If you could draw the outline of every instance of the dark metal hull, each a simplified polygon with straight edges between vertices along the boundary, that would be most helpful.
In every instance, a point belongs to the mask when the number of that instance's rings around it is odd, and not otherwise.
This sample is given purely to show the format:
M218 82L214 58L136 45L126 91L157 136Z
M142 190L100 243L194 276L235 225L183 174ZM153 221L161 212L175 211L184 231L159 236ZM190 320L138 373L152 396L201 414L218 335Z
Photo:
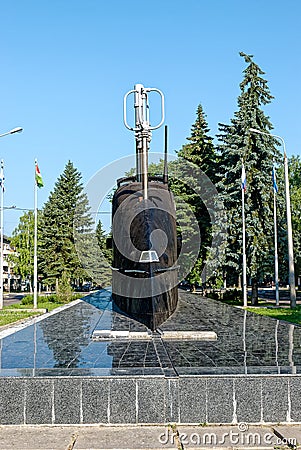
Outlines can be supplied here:
M141 182L129 182L119 187L113 196L113 260L112 293L114 305L131 317L139 321L152 330L158 328L175 310L178 302L177 277L177 243L174 199L166 184L157 181L148 183L148 200L143 200ZM158 255L157 261L141 261L142 252L153 251Z

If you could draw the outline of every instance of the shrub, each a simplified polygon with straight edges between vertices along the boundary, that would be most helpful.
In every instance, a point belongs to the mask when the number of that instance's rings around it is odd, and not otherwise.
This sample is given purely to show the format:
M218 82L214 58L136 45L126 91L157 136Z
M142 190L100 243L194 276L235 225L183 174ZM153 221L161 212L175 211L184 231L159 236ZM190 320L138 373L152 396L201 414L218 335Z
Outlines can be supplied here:
M213 291L209 291L207 295L206 296L213 299L218 300L220 299L220 296L218 292Z
M62 277L60 280L58 285L57 300L62 302L64 303L68 303L73 297L73 292L71 287L69 278L66 272L63 272Z
M21 304L24 305L33 305L33 295L31 294L27 294L29 295L24 296L22 300L21 299Z
M224 291L222 299L225 301L230 301L239 302L243 300L242 294L242 290L235 288L236 289L231 289Z
M51 294L49 295L48 295L44 297L45 301L52 303L56 303L60 300L58 299L56 294Z

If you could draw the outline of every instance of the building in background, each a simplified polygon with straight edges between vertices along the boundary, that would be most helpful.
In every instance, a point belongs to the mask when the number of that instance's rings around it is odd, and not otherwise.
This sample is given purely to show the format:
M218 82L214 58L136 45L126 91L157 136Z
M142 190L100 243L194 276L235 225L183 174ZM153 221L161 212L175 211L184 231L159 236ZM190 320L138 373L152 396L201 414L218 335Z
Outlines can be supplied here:
M21 289L21 278L14 274L14 269L13 271L14 263L10 260L9 256L16 254L15 249L11 247L10 243L10 239L5 235L3 238L3 269L2 267L3 273L3 288L4 292L16 291Z

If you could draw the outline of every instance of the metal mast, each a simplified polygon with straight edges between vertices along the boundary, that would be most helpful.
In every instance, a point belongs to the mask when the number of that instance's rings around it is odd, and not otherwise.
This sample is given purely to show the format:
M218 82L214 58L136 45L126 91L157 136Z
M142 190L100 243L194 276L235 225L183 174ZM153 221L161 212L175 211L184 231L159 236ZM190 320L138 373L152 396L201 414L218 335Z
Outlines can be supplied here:
M133 90L129 91L124 97L124 123L127 128L135 132L136 146L136 175L137 181L142 183L143 198L148 199L148 152L151 140L151 131L160 127L164 121L164 95L158 88L146 88L141 84L136 84ZM161 96L161 120L159 124L154 126L150 125L149 107L148 98L148 93L153 91L156 92ZM134 94L135 124L134 128L127 124L127 111L126 113L127 98L130 94Z

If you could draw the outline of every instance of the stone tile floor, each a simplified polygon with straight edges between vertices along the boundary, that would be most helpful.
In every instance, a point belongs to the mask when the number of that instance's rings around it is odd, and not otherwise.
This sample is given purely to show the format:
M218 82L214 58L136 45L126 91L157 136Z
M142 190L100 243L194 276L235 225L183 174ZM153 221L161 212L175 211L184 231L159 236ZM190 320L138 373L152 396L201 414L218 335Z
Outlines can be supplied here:
M96 376L129 375L175 376L180 375L292 374L301 372L301 327L244 311L201 296L183 292L179 292L179 304L176 312L161 326L161 330L186 330L215 331L218 336L217 341L164 341L157 337L149 341L126 340L94 342L91 337L94 329L103 329L141 331L147 331L145 326L112 309L111 295L109 291L103 290L91 294L72 306L0 339L0 376Z

